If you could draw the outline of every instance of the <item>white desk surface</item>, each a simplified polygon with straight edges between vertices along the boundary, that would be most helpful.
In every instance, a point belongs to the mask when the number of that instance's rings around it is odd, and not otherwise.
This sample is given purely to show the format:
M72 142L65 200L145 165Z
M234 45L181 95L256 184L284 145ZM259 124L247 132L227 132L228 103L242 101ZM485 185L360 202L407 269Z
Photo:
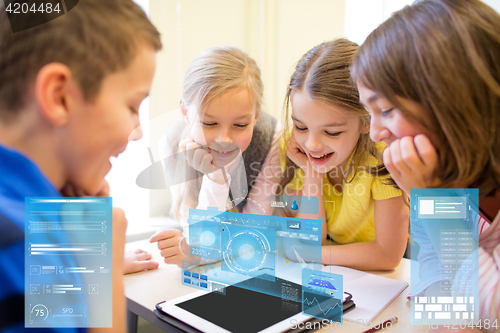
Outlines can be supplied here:
M151 244L146 240L133 242L127 243L126 249L130 250L139 248L149 252L153 255L153 259L160 263L159 268L151 271L146 271L130 274L124 276L125 294L127 298L127 306L129 310L158 326L165 329L171 326L165 326L153 313L156 304L160 302L173 299L197 291L181 284L181 269L174 265L168 265L164 263L155 244ZM394 324L392 329L385 329L380 332L430 332L429 326L420 327L410 326L411 305L407 298L410 291L408 286L373 322L373 326L395 316L399 319L398 324ZM371 273L390 278L410 282L410 260L403 258L397 268L391 271L372 271ZM363 332L371 327L360 324L344 321L342 330L353 332ZM333 325L321 331L333 331L340 328L338 323L337 328Z

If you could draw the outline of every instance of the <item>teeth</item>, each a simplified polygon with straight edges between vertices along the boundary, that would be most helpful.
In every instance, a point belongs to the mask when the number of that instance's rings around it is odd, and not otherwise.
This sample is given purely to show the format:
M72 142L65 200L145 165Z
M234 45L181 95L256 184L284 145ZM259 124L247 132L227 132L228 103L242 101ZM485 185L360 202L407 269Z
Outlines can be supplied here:
M222 151L216 150L212 148L211 150L212 150L219 153L224 154L231 152L229 151Z
M311 154L311 155L313 158L317 158L318 159L323 157L329 154L330 153L326 153L326 154L316 156Z

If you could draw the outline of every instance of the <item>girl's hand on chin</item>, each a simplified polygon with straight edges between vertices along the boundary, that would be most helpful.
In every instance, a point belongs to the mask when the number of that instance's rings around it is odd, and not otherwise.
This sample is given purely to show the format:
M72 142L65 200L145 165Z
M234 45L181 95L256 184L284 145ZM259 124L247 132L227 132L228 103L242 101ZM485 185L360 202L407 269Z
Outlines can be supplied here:
M213 159L209 151L201 145L193 140L190 136L178 143L180 148L186 157L188 164L196 170L205 174L211 173L217 169L213 163Z
M404 137L393 142L384 150L383 157L384 164L394 180L402 190L409 194L412 188L430 188L438 186L440 181L435 175L438 165L438 156L436 151L429 139L424 135L420 134L414 137Z
M290 140L290 143L287 150L287 156L298 166L304 171L306 178L318 178L323 179L324 175L328 170L318 170L317 171L318 167L314 169L306 154L299 144L295 140L293 135Z
M187 160L188 164L196 170L205 174L213 181L220 184L225 184L227 177L227 175L224 177L222 169L214 165L213 160L213 156L208 150L188 136L188 137L180 142L179 145Z

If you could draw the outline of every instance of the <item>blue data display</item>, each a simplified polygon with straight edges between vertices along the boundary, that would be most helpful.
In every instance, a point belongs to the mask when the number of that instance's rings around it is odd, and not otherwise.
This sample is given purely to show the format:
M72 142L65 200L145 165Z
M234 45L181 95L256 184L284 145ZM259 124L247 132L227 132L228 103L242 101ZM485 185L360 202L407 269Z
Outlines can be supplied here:
M229 224L224 226L222 234L222 247L223 245L221 268L225 271L252 277L266 276L274 280L275 268L275 231L271 229L259 228L252 228L240 225Z
M302 274L302 308L303 314L311 316L319 319L342 323L343 317L343 276L338 274L308 269L303 269Z
M447 325L475 325L478 321L479 313L478 292L479 294L478 280L479 208L478 210L479 193L478 189L412 189L410 217L412 242L411 247L411 276L412 294L419 294L411 299L412 323L426 325L430 324Z
M25 327L112 327L112 217L111 198L25 198L25 291Z
M276 282L278 278L300 284L302 277L302 268L307 267L312 264L321 262L322 221L287 217L225 212L210 207L206 210L190 209L188 223L189 231L190 261L183 262L184 274L191 274L192 278L212 284L225 285L239 285L240 287L281 297L281 281L274 286L266 282L259 285L258 281L263 280L271 282ZM250 284L242 283L253 277L258 278ZM186 285L193 286L192 282Z

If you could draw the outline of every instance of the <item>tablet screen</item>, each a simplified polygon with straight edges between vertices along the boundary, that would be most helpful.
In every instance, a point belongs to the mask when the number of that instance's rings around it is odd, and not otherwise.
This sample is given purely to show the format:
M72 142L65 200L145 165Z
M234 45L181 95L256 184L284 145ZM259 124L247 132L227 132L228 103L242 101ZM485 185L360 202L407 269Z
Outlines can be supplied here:
M302 312L301 303L284 299L277 297L240 288L233 286L226 287L226 295L213 292L178 304L177 306L219 326L229 331L233 332L252 333L260 331L297 314ZM291 328L294 323L290 323Z

